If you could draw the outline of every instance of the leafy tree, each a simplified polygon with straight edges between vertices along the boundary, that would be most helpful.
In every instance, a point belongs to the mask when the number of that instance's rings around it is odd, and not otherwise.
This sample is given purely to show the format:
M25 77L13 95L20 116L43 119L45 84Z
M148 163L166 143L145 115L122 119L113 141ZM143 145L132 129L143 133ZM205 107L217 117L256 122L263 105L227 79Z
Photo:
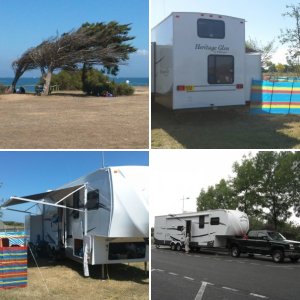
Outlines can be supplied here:
M280 63L279 62L276 66L276 68L277 72L281 73L285 73L287 69L286 67L287 66Z
M261 53L261 57L262 67L265 68L267 67L267 63L269 63L275 50L276 50L274 46L275 41L274 40L270 41L265 44L262 43L257 41L257 40L251 38L247 41L246 42L246 52L257 52Z
M295 65L299 66L300 44L300 4L296 5L294 4L290 4L292 5L285 5L288 10L287 12L282 15L285 16L292 18L295 22L294 28L284 29L286 30L281 30L280 41L283 45L284 44L288 45L288 51L287 60L289 64L295 67Z
M104 69L113 74L117 73L119 65L125 63L129 58L129 54L136 51L134 47L127 43L135 37L128 36L130 29L130 24L119 24L115 22L106 23L97 23L93 24L87 23L83 24L77 31L72 31L49 39L43 42L39 45L26 51L21 58L12 63L15 71L15 76L12 86L13 90L18 79L22 76L25 71L40 68L44 81L44 94L48 95L52 75L55 70L66 68L70 69L83 64L90 66L95 65L102 65Z
M259 183L257 186L257 192L262 199L263 199L262 206L265 210L264 215L265 219L271 223L276 230L281 221L285 222L291 215L291 209L299 198L300 194L299 176L294 169L296 164L298 166L299 158L294 153L281 151L281 152L264 151L258 153L254 159L254 162L259 175Z
M232 209L236 208L247 213L253 226L262 226L274 229L281 228L282 224L286 223L287 219L291 216L293 207L297 216L300 216L300 152L288 152L262 151L253 156L244 157L241 163L235 162L233 166L234 177L227 181L223 179L215 186L211 186L206 190L202 189L197 200L197 211L219 208Z
M237 203L234 197L234 193L228 181L222 179L219 183L214 186L209 186L206 192L203 188L201 191L197 199L197 211L207 210L214 209L234 209L237 207Z
M235 177L232 178L232 184L236 199L238 203L238 208L243 211L247 214L252 216L259 217L262 215L262 200L261 195L257 192L257 188L259 183L259 174L257 169L255 163L254 159L250 156L246 157L245 155L241 163L235 162L233 165L233 172L235 173Z

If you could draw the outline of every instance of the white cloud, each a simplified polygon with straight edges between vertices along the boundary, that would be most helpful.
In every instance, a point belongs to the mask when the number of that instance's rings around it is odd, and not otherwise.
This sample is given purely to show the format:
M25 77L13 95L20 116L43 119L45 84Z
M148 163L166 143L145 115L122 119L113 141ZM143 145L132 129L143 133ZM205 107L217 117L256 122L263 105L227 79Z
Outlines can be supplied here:
M136 55L143 56L148 56L149 52L147 49L138 49L136 53Z

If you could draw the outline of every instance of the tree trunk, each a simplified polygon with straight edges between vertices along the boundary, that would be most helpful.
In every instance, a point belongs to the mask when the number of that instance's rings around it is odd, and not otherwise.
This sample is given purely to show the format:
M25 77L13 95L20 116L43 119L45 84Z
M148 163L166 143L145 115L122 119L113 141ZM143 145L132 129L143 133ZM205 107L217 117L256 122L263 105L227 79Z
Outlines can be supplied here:
M18 81L22 74L16 74L10 87L9 90L10 93L15 93L16 87L16 85Z
M52 75L52 71L50 70L48 70L45 77L44 78L45 80L43 93L41 94L45 95L49 95L50 93L50 87Z

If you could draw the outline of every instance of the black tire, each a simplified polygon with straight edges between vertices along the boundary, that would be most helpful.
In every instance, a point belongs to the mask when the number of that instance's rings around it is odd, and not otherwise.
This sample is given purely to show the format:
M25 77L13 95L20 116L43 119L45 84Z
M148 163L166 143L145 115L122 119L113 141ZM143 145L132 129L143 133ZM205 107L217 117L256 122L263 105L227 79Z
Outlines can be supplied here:
M176 244L176 251L181 251L182 249L181 245L179 244L180 243Z
M254 254L252 253L248 253L248 257L250 258L254 258Z
M171 250L175 251L176 250L176 246L173 242L170 246L171 248Z
M234 245L234 246L231 247L230 252L232 257L236 257L236 258L240 256L240 251L239 247Z
M284 254L282 250L274 250L272 254L272 258L275 263L278 263L283 262L284 258Z
M159 246L161 245L157 244L155 246L157 249L161 247Z
M296 263L298 262L299 258L295 257L290 257L291 262Z

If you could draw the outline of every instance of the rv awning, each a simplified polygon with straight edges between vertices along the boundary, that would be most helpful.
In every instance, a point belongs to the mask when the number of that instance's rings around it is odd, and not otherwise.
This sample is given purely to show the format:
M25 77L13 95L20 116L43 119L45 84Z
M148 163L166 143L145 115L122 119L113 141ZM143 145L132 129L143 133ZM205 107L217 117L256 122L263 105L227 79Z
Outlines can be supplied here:
M65 199L70 196L77 191L82 189L85 185L78 185L76 186L70 187L62 189L59 189L42 193L27 196L21 197L12 197L3 204L2 207L6 207L31 202L38 204L50 205L51 206L63 207L71 209L73 209L59 204L60 203ZM48 201L44 199L50 198L53 201Z

